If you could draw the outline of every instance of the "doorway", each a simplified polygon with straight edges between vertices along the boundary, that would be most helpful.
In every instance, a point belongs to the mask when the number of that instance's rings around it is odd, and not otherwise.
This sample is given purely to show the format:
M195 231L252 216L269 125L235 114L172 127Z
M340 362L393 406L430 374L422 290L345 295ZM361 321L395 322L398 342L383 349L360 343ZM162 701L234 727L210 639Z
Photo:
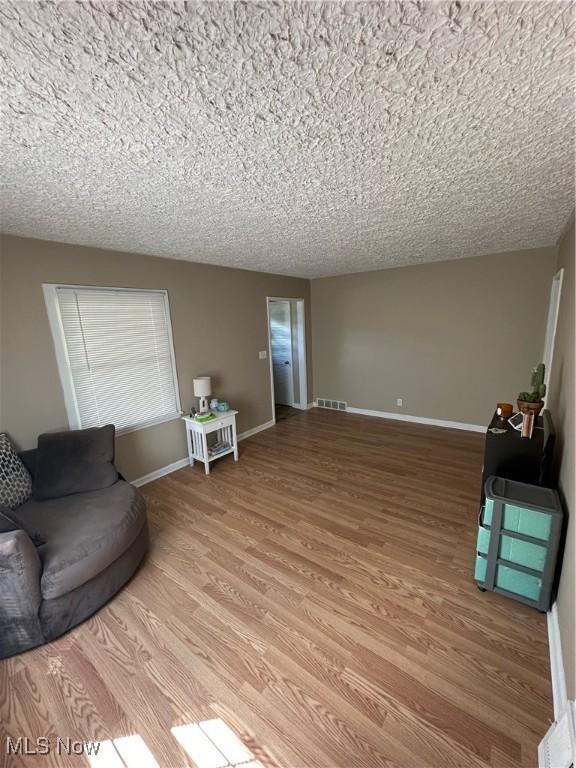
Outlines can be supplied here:
M305 341L305 313L304 300L278 297L267 297L271 389L273 416L275 422L297 414L307 408L306 356Z

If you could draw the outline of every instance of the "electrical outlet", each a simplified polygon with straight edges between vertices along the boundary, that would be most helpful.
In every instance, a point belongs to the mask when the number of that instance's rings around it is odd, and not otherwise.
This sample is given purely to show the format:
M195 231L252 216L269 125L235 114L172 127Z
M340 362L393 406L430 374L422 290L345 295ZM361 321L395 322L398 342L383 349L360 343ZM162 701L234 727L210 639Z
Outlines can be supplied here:
M267 359L268 353L267 355L267 351L259 351L259 358L260 360L264 360Z
M396 403L396 404L398 407L402 407L403 405L403 399L401 398L397 398Z

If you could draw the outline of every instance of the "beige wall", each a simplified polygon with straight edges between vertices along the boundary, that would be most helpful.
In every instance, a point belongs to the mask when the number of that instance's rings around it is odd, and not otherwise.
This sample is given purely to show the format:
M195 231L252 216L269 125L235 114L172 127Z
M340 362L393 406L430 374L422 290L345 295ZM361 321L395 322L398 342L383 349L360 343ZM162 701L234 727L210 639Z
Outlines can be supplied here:
M574 518L576 514L575 468L576 461L575 442L575 291L575 241L574 218L560 243L557 267L564 269L560 308L548 396L548 403L554 419L558 438L557 454L560 460L559 473L559 488L569 515L567 535L557 602L564 664L569 698L576 699L576 522Z
M315 396L347 401L353 407L480 425L486 424L498 401L514 402L517 393L529 385L531 368L541 360L550 286L556 263L556 248L538 249L322 279L312 280L313 371ZM403 398L403 408L396 407L396 398Z
M269 361L258 359L258 351L268 349L266 295L305 298L308 313L307 328L310 341L309 281L260 273L8 236L1 239L3 269L0 288L2 363L2 430L7 431L21 448L34 446L39 433L68 427L64 402L42 290L42 283L63 283L168 289L182 408L189 409L192 404L192 379L194 375L207 374L212 375L215 394L226 398L239 410L238 425L240 433L272 419ZM182 421L176 420L121 436L117 442L117 464L128 479L134 479L186 456L185 436ZM311 346L308 342L307 351L310 371Z

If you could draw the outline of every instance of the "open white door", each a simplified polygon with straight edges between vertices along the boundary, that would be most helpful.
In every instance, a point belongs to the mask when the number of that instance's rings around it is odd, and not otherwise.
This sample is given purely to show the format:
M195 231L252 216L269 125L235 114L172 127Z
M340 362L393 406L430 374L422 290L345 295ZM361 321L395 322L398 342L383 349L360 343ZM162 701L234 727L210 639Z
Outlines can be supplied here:
M543 360L545 367L545 378L544 383L548 386L553 358L555 340L558 318L564 269L560 269L553 279L551 289L547 323L544 347Z
M270 324L270 336L275 403L284 405L293 406L294 402L294 394L292 348L291 306L289 301L275 300L270 302L269 308Z

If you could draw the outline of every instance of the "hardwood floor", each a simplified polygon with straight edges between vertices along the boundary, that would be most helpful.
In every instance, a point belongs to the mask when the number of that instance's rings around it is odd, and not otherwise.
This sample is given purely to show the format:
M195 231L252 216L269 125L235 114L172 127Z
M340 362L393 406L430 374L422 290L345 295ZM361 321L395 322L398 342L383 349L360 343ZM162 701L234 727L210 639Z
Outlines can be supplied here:
M94 617L53 644L0 663L0 714L2 735L68 737L88 741L139 735L161 767L194 765L169 730L173 727L219 718L232 728L262 766L284 768L383 766L402 768L517 768L537 765L536 749L552 715L545 618L530 608L477 589L472 579L483 435L330 412L314 409L243 442L238 465L226 456L206 478L201 466L181 470L143 487L149 507L153 543L149 558L125 590ZM9 765L86 766L86 758L52 754L9 759Z
M275 404L275 419L277 423L290 417L302 415L303 411L298 408L287 405L279 404Z

